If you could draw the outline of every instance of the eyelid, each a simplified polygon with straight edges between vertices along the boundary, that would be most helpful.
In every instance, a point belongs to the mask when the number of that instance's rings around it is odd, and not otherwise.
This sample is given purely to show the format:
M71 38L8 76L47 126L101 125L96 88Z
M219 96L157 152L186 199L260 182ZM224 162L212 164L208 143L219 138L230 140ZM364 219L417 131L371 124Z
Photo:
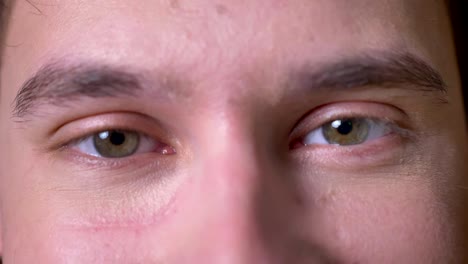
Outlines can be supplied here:
M138 134L139 142L134 153L127 155L119 157L106 157L99 153L99 151L94 142L94 138L98 133L93 134L89 136L84 137L76 141L69 144L68 147L72 148L77 150L83 154L105 159L120 158L127 158L134 155L145 153L156 152L158 148L158 146L161 147L165 146L165 144L146 135L138 132L132 131L124 131L126 132L130 132Z
M301 144L306 145L326 145L352 146L361 145L373 140L386 136L394 132L395 124L373 118L364 117L364 118L358 117L360 118L351 118L354 120L361 120L368 125L366 135L362 142L342 145L337 143L328 142L324 134L324 126L329 126L330 122L327 123L323 126L317 128L311 131L301 139Z
M178 142L154 119L150 117L136 113L120 112L114 112L90 116L75 120L74 120L59 127L51 136L46 148L49 150L56 150L78 142L96 133L108 130L124 130L139 133L160 142L176 147Z
M371 102L340 102L321 106L313 110L300 119L292 130L289 137L291 142L303 137L308 133L334 120L353 117L354 118L369 118L375 120L380 120L386 122L400 132L407 135L411 129L411 125L406 114L398 108L386 104Z

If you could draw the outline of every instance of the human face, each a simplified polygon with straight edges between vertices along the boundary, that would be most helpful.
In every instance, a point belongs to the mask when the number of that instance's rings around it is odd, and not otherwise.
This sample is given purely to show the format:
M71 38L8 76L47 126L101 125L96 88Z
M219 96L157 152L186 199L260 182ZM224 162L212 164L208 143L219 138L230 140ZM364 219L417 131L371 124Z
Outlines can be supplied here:
M287 1L127 0L61 1L43 0L34 7L26 1L14 1L10 6L1 70L1 179L0 183L2 239L0 249L6 263L449 263L460 257L464 234L462 209L466 183L467 142L459 84L447 15L441 1L411 0L299 0Z

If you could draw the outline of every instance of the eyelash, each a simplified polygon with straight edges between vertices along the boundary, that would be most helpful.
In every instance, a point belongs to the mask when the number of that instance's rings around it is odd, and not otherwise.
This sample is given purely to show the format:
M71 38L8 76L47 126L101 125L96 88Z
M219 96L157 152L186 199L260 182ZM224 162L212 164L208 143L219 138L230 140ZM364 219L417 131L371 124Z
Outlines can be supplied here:
M385 134L380 137L383 137L396 131L399 130L397 125L389 121L385 121L372 117L358 116L346 116L331 119L328 121L321 123L321 125L313 129L307 131L307 133L301 137L297 138L290 142L290 148L293 149L304 146L317 145L327 145L333 147L339 146L340 147L355 147L359 145L366 144L367 141L381 138L373 135L370 139L366 138L364 142L347 146L335 145L327 142L315 143L302 143L306 138L313 133L322 133L323 138L323 127L335 120L354 119L363 119L370 120L371 124L373 125L377 124L385 127ZM69 148L74 148L83 152L91 146L93 149L92 151L97 153L91 153L85 154L99 158L105 158L99 154L93 141L93 137L104 131L116 131L116 130L137 133L144 143L152 143L153 145L160 144L164 144L157 140L147 136L143 133L132 130L120 129L113 127L115 128L104 129L97 132L87 134L87 135L71 141L65 145ZM147 147L143 152L150 152ZM313 137L318 138L315 134ZM140 149L141 145L137 148ZM138 150L135 154L137 154Z
M104 158L99 152L99 151L94 142L94 137L96 137L96 134L93 134L93 135L85 137L78 141L73 147L75 147L83 152L88 151L93 152L87 154L93 156L97 157ZM139 139L140 141L134 154L141 153L151 152L159 142L143 134L137 132L129 131L127 132L132 132L138 134ZM148 146L144 144L150 144L153 146L148 147ZM106 132L100 132L100 134L104 133ZM112 131L114 130L109 130ZM144 145L143 147L141 146Z
M320 147L321 149L350 151L355 150L357 151L368 146L378 147L379 141L386 139L405 139L414 140L416 135L411 123L408 122L408 117L404 111L394 106L380 103L368 102L340 102L321 106L310 112L302 118L297 123L292 130L289 136L289 149L292 151L302 147L306 149ZM302 141L306 138L308 134L321 129L326 125L337 120L345 120L348 119L366 119L385 128L385 133L378 137L373 137L360 144L353 145L321 144L303 144Z
M305 147L315 145L319 145L333 147L347 147L347 148L359 146L397 132L400 130L398 125L391 121L369 116L348 115L331 118L327 121L322 123L314 128L305 130L301 136L295 138L290 143L290 149L295 149L301 147ZM368 132L362 142L352 144L342 145L335 143L328 142L325 135L326 126L338 121L342 122L347 120L358 121L364 120L369 127L370 132ZM315 140L315 143L305 143L305 141L311 141ZM382 135L375 135L380 134Z
M77 148L77 144L79 144L99 133L105 131L117 130L132 131L157 142L163 142L154 137L147 136L146 133L130 129L124 126L105 126L105 128L93 129L92 132L86 133L85 136L78 136L71 140L66 141L60 145L57 149L62 153L64 158L73 163L88 169L100 169L112 171L123 169L134 168L142 169L151 164L151 166L159 166L161 161L166 162L166 159L163 160L159 159L155 160L153 155L146 155L152 153L142 153L129 156L122 158L111 158L101 157L84 153ZM161 156L161 158L167 155L156 154Z
M410 130L401 125L401 114L394 114L399 111L392 110L388 111L392 107L387 107L387 111L381 104L373 103L357 102L345 103L347 102L328 105L316 109L299 121L291 132L288 141L290 151L295 151L297 147L290 147L295 143L304 139L307 135L313 131L321 128L325 125L335 120L350 118L368 119L383 123L389 128L388 136L393 135L402 138L408 138L413 134ZM85 123L85 127L91 132L79 135L77 131L84 129L82 125L71 124L72 129L66 129L66 131L70 131L76 135L73 140L69 140L59 146L60 149L71 150L75 152L73 156L89 159L94 159L94 161L113 162L114 158L106 158L94 156L84 153L75 147L76 145L92 137L101 132L106 131L120 130L138 133L139 135L150 138L152 140L166 144L166 141L160 140L156 137L149 136L141 130L135 130L136 122L131 121L133 127L116 125L114 126L108 124L97 122L97 126L92 118L93 122ZM365 147L370 142L363 142L363 144L346 146L323 144L319 146L323 149L357 149ZM139 160L141 155L135 154L120 159L119 164L125 160ZM316 143L308 145L303 144L298 147L306 149L313 147L318 147ZM370 106L365 108L366 115L361 109L356 110L354 106L358 106L363 109L363 104L367 104ZM117 121L120 119L115 119L113 123L120 123L122 122L129 123L129 121ZM170 139L169 146L175 139ZM374 141L378 142L380 138L376 138ZM155 131L152 127L150 131ZM374 104L379 107L373 107ZM374 113L371 115L366 113ZM76 152L80 153L78 156Z

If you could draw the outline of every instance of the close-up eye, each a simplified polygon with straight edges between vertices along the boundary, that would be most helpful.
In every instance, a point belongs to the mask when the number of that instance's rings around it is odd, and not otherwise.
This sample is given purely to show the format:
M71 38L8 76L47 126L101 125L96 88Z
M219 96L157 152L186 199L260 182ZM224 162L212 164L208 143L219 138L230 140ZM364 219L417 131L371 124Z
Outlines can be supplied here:
M96 133L86 137L76 142L73 147L84 154L97 157L110 158L124 158L135 154L153 152L165 155L175 154L175 149L168 145L153 139L140 133L132 131L120 130L109 130Z
M342 119L336 119L321 126L308 133L306 136L301 139L301 145L305 145L324 144L346 146L362 144L368 141L382 137L392 132L392 124L386 121L369 118L344 118Z

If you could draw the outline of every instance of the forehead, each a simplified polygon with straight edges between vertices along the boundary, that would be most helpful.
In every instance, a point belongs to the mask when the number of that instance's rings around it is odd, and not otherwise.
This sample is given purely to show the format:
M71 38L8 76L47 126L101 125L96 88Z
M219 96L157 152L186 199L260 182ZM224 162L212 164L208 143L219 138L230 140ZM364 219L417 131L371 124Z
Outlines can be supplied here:
M403 49L413 52L437 65L437 59L428 55L441 47L440 35L435 42L436 35L447 29L439 22L447 18L441 10L442 1L409 0L259 0L255 1L165 0L143 0L136 2L121 0L107 0L85 1L66 0L54 1L49 0L34 4L24 1L14 1L6 43L12 48L7 48L5 59L9 66L2 76L13 76L24 80L46 61L55 58L97 60L109 63L137 65L143 69L162 68L183 71L185 75L205 76L216 71L222 76L221 68L231 70L260 68L266 65L298 65L306 56L308 61L319 62L345 54L376 49L399 50Z

